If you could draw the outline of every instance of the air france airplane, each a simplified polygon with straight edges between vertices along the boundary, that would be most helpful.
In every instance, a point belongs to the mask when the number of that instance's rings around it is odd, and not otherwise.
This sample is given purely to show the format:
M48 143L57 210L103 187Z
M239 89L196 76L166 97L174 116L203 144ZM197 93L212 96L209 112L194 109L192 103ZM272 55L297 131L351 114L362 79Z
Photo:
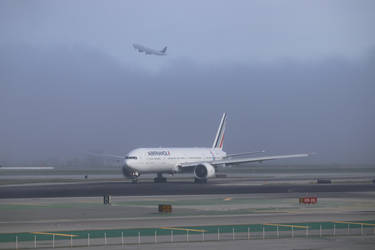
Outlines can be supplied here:
M161 50L160 51L145 47L145 46L138 44L133 44L134 49L139 51L140 52L145 52L146 55L155 55L162 56L166 55L167 47L165 47Z
M195 147L191 148L137 148L128 153L124 160L123 172L124 176L132 180L135 184L142 173L154 173L158 175L154 180L155 183L159 183L166 182L166 178L161 175L166 174L185 173L189 172L194 174L195 179L195 183L206 183L208 178L214 177L217 168L235 164L239 164L255 162L262 162L268 160L302 157L310 156L307 154L302 154L282 155L255 157L242 157L257 152L253 152L236 154L227 154L223 150L224 135L227 115L224 113L221 119L212 147L199 148Z

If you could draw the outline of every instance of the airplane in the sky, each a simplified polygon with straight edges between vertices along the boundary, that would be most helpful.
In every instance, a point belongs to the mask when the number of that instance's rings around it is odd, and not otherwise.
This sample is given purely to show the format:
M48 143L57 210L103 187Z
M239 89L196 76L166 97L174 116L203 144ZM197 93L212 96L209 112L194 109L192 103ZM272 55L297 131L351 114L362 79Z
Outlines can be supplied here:
M145 47L145 46L138 44L133 44L134 49L139 51L140 52L145 52L146 55L155 55L162 56L166 55L167 47L165 47L161 50L160 51Z
M187 172L193 173L195 178L195 183L206 183L208 178L215 177L216 168L254 162L262 162L268 160L302 157L310 156L307 154L277 155L271 156L243 157L257 152L253 152L234 154L228 154L223 151L223 145L226 122L226 114L224 113L221 119L212 147L200 147L178 148L173 147L163 148L138 148L133 150L128 153L124 160L124 165L122 169L124 176L130 179L136 184L139 176L144 173L154 173L158 175L154 180L155 183L159 183L166 182L166 178L162 174L188 173Z

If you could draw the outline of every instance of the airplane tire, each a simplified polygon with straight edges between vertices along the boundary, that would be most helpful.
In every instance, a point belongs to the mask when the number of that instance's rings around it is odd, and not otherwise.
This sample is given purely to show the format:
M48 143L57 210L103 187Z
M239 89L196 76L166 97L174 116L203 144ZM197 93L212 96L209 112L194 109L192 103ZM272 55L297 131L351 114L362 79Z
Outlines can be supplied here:
M137 184L138 183L138 179L132 179L131 183L133 184Z
M207 179L203 179L195 178L194 183L202 184L206 184L207 183Z
M154 183L166 183L167 182L167 178L162 177L164 178L160 178L156 177L155 179L154 177Z

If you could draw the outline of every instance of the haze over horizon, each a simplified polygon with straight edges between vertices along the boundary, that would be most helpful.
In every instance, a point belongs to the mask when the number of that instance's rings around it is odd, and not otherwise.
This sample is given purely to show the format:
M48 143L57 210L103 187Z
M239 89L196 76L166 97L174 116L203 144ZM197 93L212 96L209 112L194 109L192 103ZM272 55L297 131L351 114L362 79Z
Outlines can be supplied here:
M72 1L0 1L0 161L39 160L57 157L70 157L90 151L124 154L136 147L155 146L211 146L222 112L229 113L224 148L228 153L262 150L275 154L313 152L319 153L311 159L296 159L289 162L338 163L375 163L375 34L373 30L375 2L371 1L252 1L241 1L234 5L224 1L187 2L163 1L156 3L144 1L130 2ZM135 41L157 50L168 45L168 57L146 56L135 51L131 46Z

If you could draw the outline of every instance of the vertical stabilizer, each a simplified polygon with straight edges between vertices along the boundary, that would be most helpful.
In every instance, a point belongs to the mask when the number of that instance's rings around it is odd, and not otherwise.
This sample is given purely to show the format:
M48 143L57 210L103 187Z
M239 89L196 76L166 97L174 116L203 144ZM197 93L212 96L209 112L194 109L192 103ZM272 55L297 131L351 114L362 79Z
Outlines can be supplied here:
M216 136L213 144L212 148L218 148L222 149L223 145L224 136L226 121L226 113L224 113L221 120Z
M167 49L167 46L165 47L161 50L162 53L166 53Z

